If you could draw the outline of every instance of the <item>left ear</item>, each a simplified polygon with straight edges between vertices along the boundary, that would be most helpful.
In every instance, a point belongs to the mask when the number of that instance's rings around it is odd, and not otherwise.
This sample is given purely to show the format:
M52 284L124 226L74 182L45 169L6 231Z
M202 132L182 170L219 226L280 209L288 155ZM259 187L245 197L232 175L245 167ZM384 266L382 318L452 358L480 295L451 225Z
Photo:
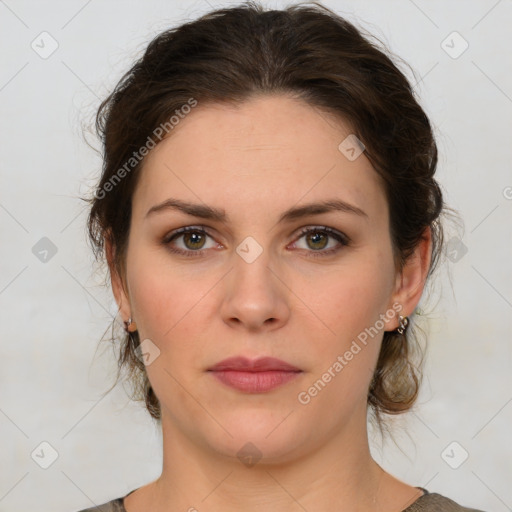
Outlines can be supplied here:
M409 316L412 314L420 300L423 292L431 260L432 237L430 225L424 231L420 241L415 249L406 262L402 270L397 276L395 290L391 298L392 304L397 302L402 305L401 316ZM398 328L398 316L395 322Z

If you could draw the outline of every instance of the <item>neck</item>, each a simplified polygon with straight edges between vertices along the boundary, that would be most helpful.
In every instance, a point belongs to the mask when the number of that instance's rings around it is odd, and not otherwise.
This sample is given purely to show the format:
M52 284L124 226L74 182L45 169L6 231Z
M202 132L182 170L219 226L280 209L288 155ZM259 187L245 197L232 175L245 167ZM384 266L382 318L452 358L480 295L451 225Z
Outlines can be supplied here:
M263 458L253 465L245 465L236 457L225 455L209 446L201 446L177 428L167 415L163 414L162 423L164 446L163 470L159 479L155 482L151 493L154 511L183 510L207 510L211 512L226 512L243 510L249 512L265 509L290 512L302 509L323 512L331 511L334 503L339 512L377 512L382 510L384 481L387 475L372 458L369 450L366 426L366 410L364 410L364 423L361 427L361 414L354 414L351 422L340 432L334 432L327 443L321 446L311 446L309 452L298 455L292 454L272 460Z

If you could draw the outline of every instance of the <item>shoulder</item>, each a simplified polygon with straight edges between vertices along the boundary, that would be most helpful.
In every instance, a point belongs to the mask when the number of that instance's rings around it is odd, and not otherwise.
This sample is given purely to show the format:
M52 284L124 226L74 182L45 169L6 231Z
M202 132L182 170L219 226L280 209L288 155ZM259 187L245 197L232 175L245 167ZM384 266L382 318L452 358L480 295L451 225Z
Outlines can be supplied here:
M463 506L459 504L447 497L437 493L429 493L423 495L402 512L485 512L480 510Z
M118 498L101 505L96 506L79 511L80 512L126 512L126 511L123 505L123 498Z

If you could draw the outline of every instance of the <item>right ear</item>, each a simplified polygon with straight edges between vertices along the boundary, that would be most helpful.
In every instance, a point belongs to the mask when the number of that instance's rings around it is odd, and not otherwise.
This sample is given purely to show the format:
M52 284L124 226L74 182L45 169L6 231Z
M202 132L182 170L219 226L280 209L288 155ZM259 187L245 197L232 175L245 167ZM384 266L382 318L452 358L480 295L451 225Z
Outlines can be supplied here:
M130 302L128 297L123 278L119 273L119 271L115 262L115 253L116 249L110 234L105 237L105 251L110 274L112 290L121 315L124 322L127 321L131 316Z

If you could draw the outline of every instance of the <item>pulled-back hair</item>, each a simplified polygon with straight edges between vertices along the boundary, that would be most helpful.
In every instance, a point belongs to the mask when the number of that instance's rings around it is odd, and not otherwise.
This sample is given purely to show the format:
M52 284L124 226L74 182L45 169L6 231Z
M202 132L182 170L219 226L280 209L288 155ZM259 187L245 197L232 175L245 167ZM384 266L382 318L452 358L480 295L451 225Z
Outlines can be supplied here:
M233 7L220 9L161 33L150 42L144 54L121 79L111 94L101 104L96 115L96 128L103 145L103 173L92 198L88 224L89 235L97 260L104 257L105 241L109 239L114 249L114 268L123 276L134 191L145 160L133 161L133 155L139 152L168 120L194 101L201 105L209 103L241 103L258 95L277 94L290 95L335 115L350 125L352 131L365 146L365 154L382 180L389 208L391 239L396 269L400 270L430 227L432 238L430 276L437 264L443 243L443 228L438 219L444 207L442 193L434 177L438 158L436 144L429 119L417 101L413 87L387 54L387 50L346 20L317 2L293 5L282 10L268 10L252 1ZM382 413L397 414L409 410L416 401L421 380L421 365L412 356L418 339L414 320L405 335L385 331L377 364L368 392L368 403L382 432ZM123 368L127 370L134 390L133 399L144 400L151 417L161 419L160 404L148 380L144 365L136 353L140 341L138 333L120 333L118 380Z

